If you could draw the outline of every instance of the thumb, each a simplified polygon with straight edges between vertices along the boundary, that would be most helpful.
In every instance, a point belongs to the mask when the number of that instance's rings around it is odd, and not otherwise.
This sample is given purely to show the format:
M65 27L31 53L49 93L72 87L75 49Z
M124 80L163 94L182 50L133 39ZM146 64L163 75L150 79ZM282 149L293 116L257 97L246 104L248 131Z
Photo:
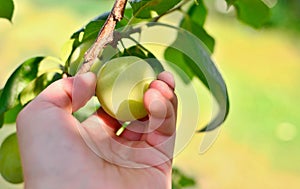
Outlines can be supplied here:
M90 72L88 72L88 73L76 75L73 80L72 95L72 111L74 112L76 111L85 105L95 93L96 83L96 76L94 73Z
M35 104L39 104L40 101L40 104L45 104L45 102L61 109L70 113L75 112L86 104L89 99L93 96L95 92L96 82L96 78L95 73L89 72L87 73L78 75L74 77L61 79L53 83L44 90L33 102Z

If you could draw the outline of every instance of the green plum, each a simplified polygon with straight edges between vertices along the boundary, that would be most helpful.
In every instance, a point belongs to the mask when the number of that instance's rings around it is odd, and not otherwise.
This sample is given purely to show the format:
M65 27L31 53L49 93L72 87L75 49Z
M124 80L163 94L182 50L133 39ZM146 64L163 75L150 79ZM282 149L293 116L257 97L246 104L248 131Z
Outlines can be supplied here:
M0 149L0 172L4 179L11 183L19 183L23 182L22 166L21 165L19 149L18 144L17 137L16 133L12 133L14 134L9 135L3 142Z
M156 79L156 75L153 69L149 64L149 63L142 59L134 56L127 56L113 59L104 64L98 73L97 80L96 95L103 109L111 116L121 121L131 121L143 118L147 116L147 112L144 106L143 99L144 94L147 89L152 81Z

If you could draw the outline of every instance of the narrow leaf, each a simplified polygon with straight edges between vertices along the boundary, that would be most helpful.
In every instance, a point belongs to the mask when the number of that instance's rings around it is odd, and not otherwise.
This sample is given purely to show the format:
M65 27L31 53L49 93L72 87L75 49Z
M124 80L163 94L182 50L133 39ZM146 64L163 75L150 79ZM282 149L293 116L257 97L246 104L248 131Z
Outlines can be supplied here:
M4 113L16 107L20 103L19 98L20 93L26 88L29 83L37 77L49 71L54 72L62 72L62 68L61 63L62 63L59 59L51 57L35 57L27 60L20 65L12 74L7 81L3 89L0 99L0 116L5 117Z
M89 22L84 26L77 31L71 35L70 39L73 39L74 41L73 46L73 50L75 50L78 46L86 41L93 40L95 40L100 30L105 22L105 21L109 14L108 12L107 12L100 15L94 19Z
M167 60L177 65L189 78L187 78L183 76L181 76L181 80L182 79L184 83L188 84L195 75L194 71L188 62L184 60L184 55L179 51L174 48L170 47L169 47L165 50L164 55L166 59ZM180 74L179 72L178 74Z
M87 46L84 44L89 44L89 45L85 50L84 52L80 51L80 56L84 54L86 50L88 50L92 44L96 39L108 16L109 16L109 12L105 12L89 22L83 27L71 35L70 40L73 42L70 42L71 46L65 46L67 47L65 52L63 55L64 59L63 60L71 67L69 73L70 75L74 75L76 73L78 66L80 66L83 60L83 56L79 58L81 59L77 63L76 68L75 70L73 65L72 67L72 62L74 62L74 55L73 55L80 46ZM132 18L132 10L131 8L127 8L124 13L124 17L121 21L117 23L116 28L121 28L127 25L128 21L128 20Z
M236 0L225 0L227 3L228 7L233 5L235 1L238 1Z
M26 86L32 80L37 76L40 62L45 58L43 57L36 57L28 60L21 64L14 72L9 78L4 87L3 90L2 94L0 98L0 115L4 113L4 112L18 104L18 96L19 94Z
M194 178L188 176L180 170L178 168L174 167L172 170L172 189L179 189L189 187L196 186L196 182Z
M15 123L16 121L17 116L20 111L21 111L23 107L20 103L13 108L9 110L4 113L4 124L8 124Z
M205 128L201 129L200 132L213 130L214 129L224 122L228 114L229 108L229 100L228 95L227 88L222 76L215 65L210 56L210 54L205 45L195 36L186 31L178 29L177 37L176 39L165 52L165 56L166 60L176 64L192 78L195 77L199 78L207 88L212 94L216 100L219 107L219 110L215 117L207 124ZM174 60L174 56L176 56L176 60Z
M4 123L4 113L0 113L0 129ZM0 89L0 100L1 98L1 94L2 96L3 89Z
M4 113L0 114L0 128L3 126L4 122Z
M212 52L214 51L215 39L209 35L206 31L203 26L206 18L207 12L206 8L202 0L200 0L198 5L194 4L190 7L186 14L183 18L180 24L180 27L183 28L187 30L196 36L207 46L211 53Z
M215 41L213 37L211 37L201 25L199 25L195 22L189 18L184 18L186 19L183 19L181 24L180 26L185 29L189 31L200 39L207 47L210 51L211 52L213 52L214 51Z
M70 40L66 41L61 50L60 57L60 58L64 63L68 61L69 57L73 50L74 41L76 40L73 39L68 39Z
M55 73L50 72L46 72L35 79L29 83L26 87L20 94L20 102L23 106L25 105L33 99L49 85L55 81L61 78L61 74L54 72Z
M270 20L271 16L271 9L265 4L260 0L238 0L232 1L227 1L234 6L237 12L237 16L239 20L255 28L259 28L263 26Z
M4 18L10 20L8 21L12 21L12 18L14 10L14 4L12 0L0 0L0 18Z
M72 40L72 46L68 50L69 54L65 54L64 56L66 60L67 64L71 65L72 61L72 56L76 49L81 45L85 43L89 43L95 41L96 37L97 39L98 34L102 27L105 22L106 18L108 17L109 13L104 13L97 17L93 20L91 21L83 27L71 35L70 40ZM76 73L73 72L71 74L70 72L68 73L72 75ZM84 54L86 52L80 52ZM89 46L86 50L88 50ZM81 62L77 64L79 65ZM77 67L76 70L74 71L77 71Z
M189 9L187 12L191 19L192 20L199 25L202 26L204 25L207 15L207 9L203 1L204 0L198 0L197 4L193 4Z
M141 47L142 46L136 45L124 50L124 54L123 52L122 56L136 56L145 60L153 69L157 75L163 71L164 71L164 69L162 65L159 61L151 52L146 49Z
M109 15L109 12L105 12L89 22L83 27L74 33L72 34L71 39L74 39L81 43L85 42L86 41L95 40L97 36L100 31L106 20ZM128 21L132 16L132 9L128 8L126 8L124 14L124 19L117 23L116 29L122 27L124 27L128 22ZM83 33L82 39L80 39L80 37ZM73 47L75 48L79 45L77 45Z
M152 18L153 17L152 12L154 12L159 15L163 14L172 8L180 2L182 0L131 0L129 2L133 10L133 13L134 17L146 19L148 18Z
M84 32L82 43L83 42L91 40L95 40L98 35L99 32L105 22L105 20L96 20L98 21L93 21L91 22L85 27Z

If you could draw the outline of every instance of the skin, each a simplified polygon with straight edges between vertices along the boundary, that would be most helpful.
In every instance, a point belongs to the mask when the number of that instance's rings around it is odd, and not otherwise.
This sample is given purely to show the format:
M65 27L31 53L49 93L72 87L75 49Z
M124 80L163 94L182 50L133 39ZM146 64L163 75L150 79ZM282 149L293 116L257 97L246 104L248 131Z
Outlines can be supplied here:
M90 72L71 78L65 78L53 83L23 109L17 119L17 132L23 169L25 188L36 189L58 188L63 189L99 189L103 188L116 189L151 189L171 189L171 181L172 159L174 149L177 101L174 91L175 84L172 75L167 72L161 73L156 80L152 82L144 97L144 105L148 112L148 117L142 120L133 121L118 138L115 134L120 127L120 123L104 112L101 108L81 124L71 114L82 107L94 95L96 84L96 76ZM98 156L86 143L86 138L94 142L94 146L102 155ZM85 137L82 137L82 133L86 133Z

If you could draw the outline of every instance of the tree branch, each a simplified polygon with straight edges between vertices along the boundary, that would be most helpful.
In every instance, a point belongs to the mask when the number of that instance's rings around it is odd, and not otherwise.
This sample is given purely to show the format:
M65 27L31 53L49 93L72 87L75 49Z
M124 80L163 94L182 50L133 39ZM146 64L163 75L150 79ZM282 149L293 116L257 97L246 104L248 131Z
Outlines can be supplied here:
M84 61L77 74L80 74L88 72L104 47L108 44L112 42L114 37L113 33L117 23L118 22L123 18L124 12L126 6L127 0L116 0L110 13L106 21L100 31L97 38L94 43L90 48L85 54L84 57Z

